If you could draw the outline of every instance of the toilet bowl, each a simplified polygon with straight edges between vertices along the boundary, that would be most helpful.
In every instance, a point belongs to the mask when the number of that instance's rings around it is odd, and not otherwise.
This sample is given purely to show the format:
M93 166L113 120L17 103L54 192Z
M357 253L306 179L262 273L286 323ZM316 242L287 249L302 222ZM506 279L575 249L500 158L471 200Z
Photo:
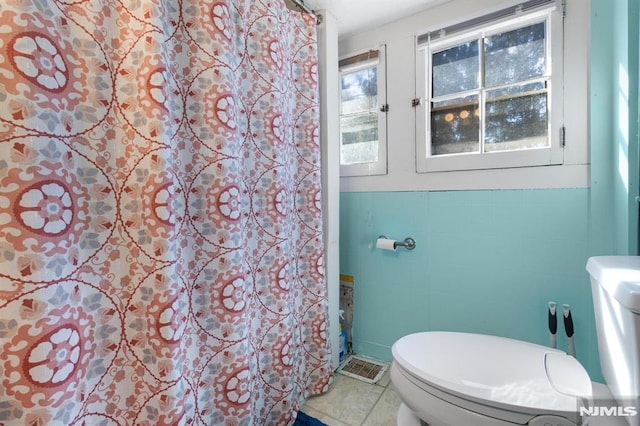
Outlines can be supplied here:
M432 426L451 425L495 426L518 425L542 426L607 425L640 425L640 364L638 356L640 352L640 257L598 257L589 259L587 269L590 273L602 370L608 386L592 383L585 369L574 357L552 348L502 337L469 333L447 332L426 332L410 334L399 339L392 348L391 380L402 402L397 419L399 426L428 425ZM615 410L597 411L604 404L614 406ZM625 330L624 335L616 334L611 330Z

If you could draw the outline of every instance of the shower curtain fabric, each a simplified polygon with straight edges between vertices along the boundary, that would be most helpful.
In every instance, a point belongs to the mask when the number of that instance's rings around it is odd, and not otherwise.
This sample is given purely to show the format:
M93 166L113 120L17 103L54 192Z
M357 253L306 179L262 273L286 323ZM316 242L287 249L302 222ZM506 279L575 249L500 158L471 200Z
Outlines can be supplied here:
M327 335L327 294L323 261L317 57L315 17L288 11L281 0L2 0L0 12L0 425L61 425L286 425L292 423L303 398L326 390L332 373Z

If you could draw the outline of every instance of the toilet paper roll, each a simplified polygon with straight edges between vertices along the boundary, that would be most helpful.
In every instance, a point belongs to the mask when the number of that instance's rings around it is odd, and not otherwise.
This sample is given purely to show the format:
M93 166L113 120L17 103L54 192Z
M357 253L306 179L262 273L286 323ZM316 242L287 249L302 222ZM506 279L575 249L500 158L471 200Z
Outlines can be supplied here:
M396 249L396 241L391 239L382 238L378 238L376 245L378 249L395 251Z

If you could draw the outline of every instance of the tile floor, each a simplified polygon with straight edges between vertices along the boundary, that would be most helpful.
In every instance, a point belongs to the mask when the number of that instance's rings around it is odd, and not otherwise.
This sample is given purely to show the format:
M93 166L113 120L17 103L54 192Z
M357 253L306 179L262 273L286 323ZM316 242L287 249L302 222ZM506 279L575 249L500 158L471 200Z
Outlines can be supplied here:
M387 371L381 380L375 385L336 373L332 384L328 392L322 395L312 397L307 400L301 409L305 413L320 420L330 426L396 426L396 416L401 402L394 389Z

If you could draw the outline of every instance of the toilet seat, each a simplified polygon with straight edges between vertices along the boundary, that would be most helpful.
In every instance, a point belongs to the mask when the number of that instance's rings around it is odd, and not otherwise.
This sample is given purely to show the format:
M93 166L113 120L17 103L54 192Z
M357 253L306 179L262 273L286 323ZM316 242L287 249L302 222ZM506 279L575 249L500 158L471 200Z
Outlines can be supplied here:
M560 351L542 346L500 337L466 333L442 332L423 332L406 336L397 341L392 348L396 374L402 374L409 382L438 399L481 415L501 420L510 424L524 424L539 416L557 416L578 423L581 398L588 398L591 394L591 382L584 368L573 358Z

